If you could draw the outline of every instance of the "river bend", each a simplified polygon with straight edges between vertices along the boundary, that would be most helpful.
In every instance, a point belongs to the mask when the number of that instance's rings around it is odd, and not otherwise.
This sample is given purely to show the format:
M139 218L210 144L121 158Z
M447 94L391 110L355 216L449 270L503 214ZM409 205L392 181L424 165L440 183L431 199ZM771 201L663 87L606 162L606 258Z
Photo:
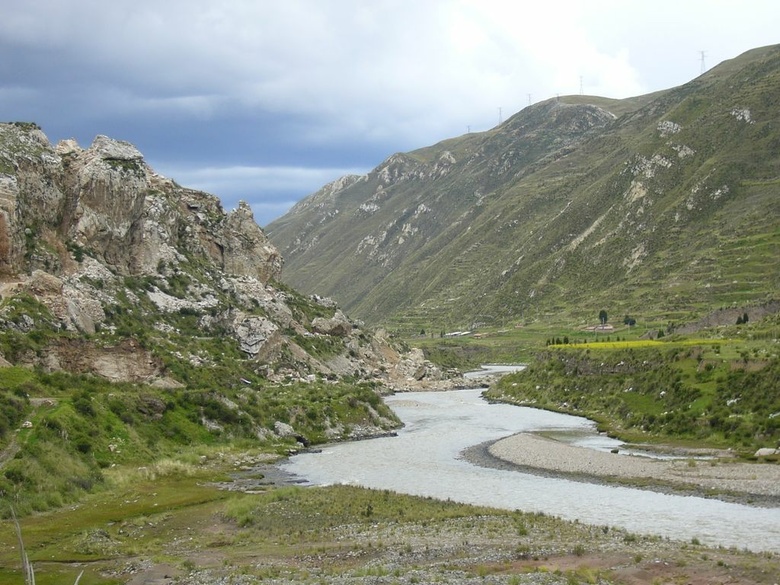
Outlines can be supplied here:
M581 444L605 449L610 447L609 439L597 436L594 423L586 419L535 409L502 404L490 404L481 398L481 389L444 392L403 393L386 398L387 402L405 424L396 436L327 446L319 452L296 455L285 464L285 469L314 485L349 484L500 508L539 512L596 525L616 526L638 534L653 534L686 541L696 538L704 544L780 552L780 508L758 508L706 498L672 495L611 485L602 485L477 466L462 459L461 454L468 447L521 432L556 431L569 435L579 435Z

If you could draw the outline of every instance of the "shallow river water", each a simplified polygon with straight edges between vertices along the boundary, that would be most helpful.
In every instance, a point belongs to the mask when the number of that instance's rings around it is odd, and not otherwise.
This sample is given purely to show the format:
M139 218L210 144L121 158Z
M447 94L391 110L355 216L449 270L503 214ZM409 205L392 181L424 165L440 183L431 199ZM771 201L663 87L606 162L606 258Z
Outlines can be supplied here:
M537 431L559 431L571 441L598 449L612 448L611 440L597 435L594 423L586 419L529 408L488 403L481 398L481 389L459 391L398 394L387 398L387 402L405 424L397 436L326 446L321 452L296 454L285 466L286 470L317 486L343 483L508 509L539 512L596 525L617 526L639 534L653 534L686 541L696 538L704 544L780 552L780 508L757 508L698 497L669 495L649 491L545 477L520 472L479 467L463 460L460 455L467 447L520 432Z

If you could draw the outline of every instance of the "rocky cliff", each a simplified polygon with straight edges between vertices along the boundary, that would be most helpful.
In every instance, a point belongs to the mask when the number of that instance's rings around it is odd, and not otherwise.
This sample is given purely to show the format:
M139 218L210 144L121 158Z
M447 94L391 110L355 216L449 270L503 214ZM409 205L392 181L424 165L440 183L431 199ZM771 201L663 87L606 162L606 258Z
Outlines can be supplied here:
M0 356L4 363L35 365L45 369L97 374L105 378L174 386L186 385L201 367L228 370L227 385L255 375L270 381L351 378L371 380L394 387L445 383L442 375L417 353L403 354L386 335L369 333L348 318L329 299L302 296L279 284L283 259L254 220L251 209L245 202L226 214L216 196L186 188L154 172L134 145L99 135L86 150L70 139L53 146L35 123L0 124L0 320L3 327Z
M215 196L181 187L171 180L157 174L146 164L140 152L131 144L99 135L88 149L82 149L73 140L63 141L52 148L44 134L32 124L3 124L0 130L0 268L5 276L41 269L57 274L67 274L77 269L71 261L71 251L84 251L117 275L155 274L161 261L177 267L187 255L206 257L217 268L232 275L253 277L265 283L281 275L282 259L253 220L251 209L245 203L226 215Z

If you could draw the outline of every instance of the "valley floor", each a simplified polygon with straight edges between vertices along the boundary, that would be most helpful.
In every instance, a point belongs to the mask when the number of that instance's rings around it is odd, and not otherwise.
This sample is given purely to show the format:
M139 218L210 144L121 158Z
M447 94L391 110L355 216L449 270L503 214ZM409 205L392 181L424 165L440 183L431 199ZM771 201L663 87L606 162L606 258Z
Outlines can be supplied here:
M169 476L128 483L109 492L95 494L79 505L20 519L36 574L53 582L73 583L75 576L84 569L84 583L144 585L295 585L408 585L426 583L457 585L565 585L573 583L598 583L602 585L654 585L658 583L773 585L780 570L778 554L700 545L699 541L684 542L630 533L621 529L565 521L543 514L495 510L348 486L309 488L289 486L289 476L257 473L257 465L269 460L260 454L242 453L217 459L219 475L226 479L228 469L242 470L251 464L263 485L248 485L239 480L233 492L209 480L209 468L200 468L205 475L191 477ZM23 578L10 522L0 522L0 583L22 583ZM501 445L519 448L520 438Z

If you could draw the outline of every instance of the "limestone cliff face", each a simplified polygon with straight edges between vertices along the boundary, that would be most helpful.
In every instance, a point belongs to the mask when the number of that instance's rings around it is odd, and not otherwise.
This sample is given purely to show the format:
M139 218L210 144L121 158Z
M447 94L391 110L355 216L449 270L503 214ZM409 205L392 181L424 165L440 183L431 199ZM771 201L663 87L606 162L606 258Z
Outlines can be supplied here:
M281 276L282 258L254 221L250 207L244 203L235 211L226 214L217 198L209 194L181 187L171 180L156 174L145 162L141 153L129 143L99 135L89 148L82 149L73 140L63 141L53 148L38 127L27 124L0 124L0 271L6 275L30 273L35 269L43 269L56 275L69 273L74 268L68 257L74 252L88 254L119 275L139 275L155 273L161 261L175 266L189 254L208 258L218 270L231 275L256 277L264 283Z
M220 255L224 272L232 274L257 276L263 282L278 278L281 274L282 268L282 259L275 247L271 244L255 221L250 206L242 201L237 209L228 214L222 232Z

